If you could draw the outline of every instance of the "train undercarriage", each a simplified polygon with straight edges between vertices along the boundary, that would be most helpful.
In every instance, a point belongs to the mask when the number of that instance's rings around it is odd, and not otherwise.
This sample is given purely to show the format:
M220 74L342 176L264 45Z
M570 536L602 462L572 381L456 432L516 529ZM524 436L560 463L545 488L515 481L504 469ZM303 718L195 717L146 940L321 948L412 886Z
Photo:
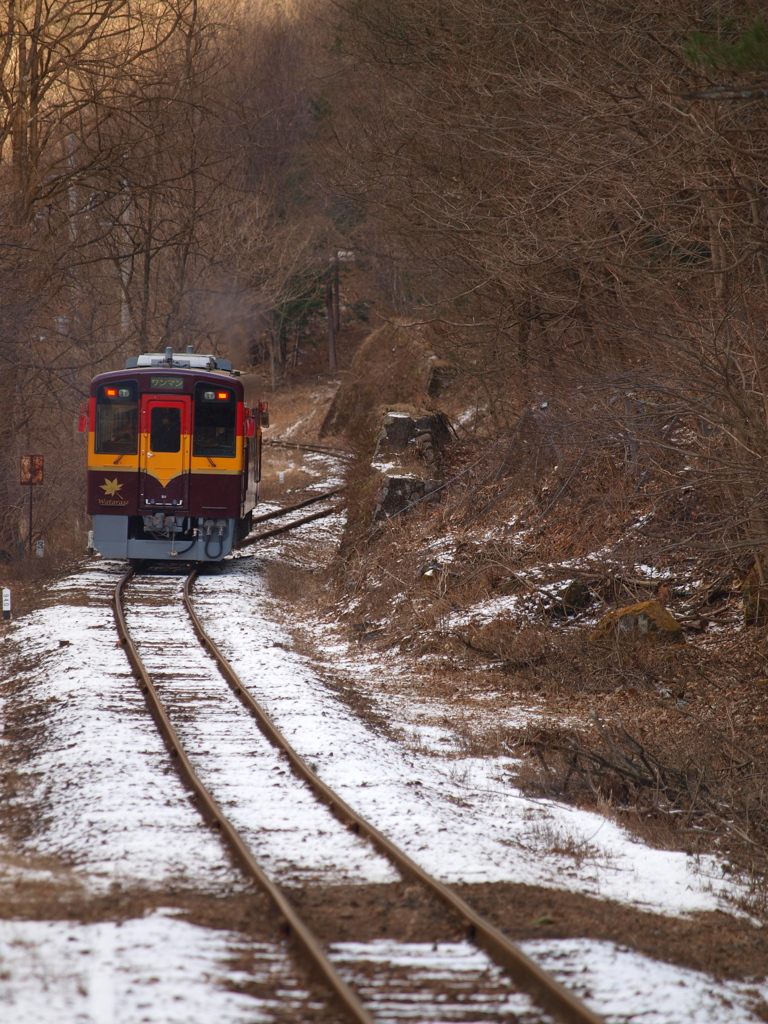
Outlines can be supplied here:
M196 517L158 513L147 515L125 516L93 515L93 546L106 558L120 558L162 560L179 558L183 560L218 561L231 552L251 532L252 512L240 519Z

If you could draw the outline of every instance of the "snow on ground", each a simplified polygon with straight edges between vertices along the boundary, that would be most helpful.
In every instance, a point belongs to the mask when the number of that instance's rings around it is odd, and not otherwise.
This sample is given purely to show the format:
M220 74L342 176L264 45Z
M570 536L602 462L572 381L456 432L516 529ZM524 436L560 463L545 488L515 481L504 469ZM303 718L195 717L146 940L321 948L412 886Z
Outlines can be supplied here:
M451 611L448 617L448 628L484 625L505 617L513 618L519 622L524 620L533 623L540 621L541 611L544 606L551 606L560 600L574 579L567 576L550 583L537 582L554 570L558 571L578 569L582 571L588 570L591 562L600 561L603 565L607 559L608 549L561 563L527 568L518 575L521 584L527 584L529 589L519 593L489 597L464 610ZM634 571L650 580L662 581L672 579L672 573L642 564L636 564ZM608 608L601 603L591 609L588 617L580 616L580 627L599 619ZM557 629L561 624L556 618L550 622L551 628Z
M182 578L151 576L132 581L125 593L127 625L137 644L140 655L198 775L248 845L267 874L281 884L373 884L397 881L399 876L387 861L335 818L304 783L293 774L286 760L260 732L252 716L237 699L198 640L182 603ZM147 715L147 728L155 728Z
M447 617L447 628L453 629L471 626L481 626L501 619L514 620L518 622L526 621L532 624L539 619L542 606L547 598L552 604L569 584L570 579L563 582L540 587L535 593L530 592L492 597L479 602L468 609L459 611L451 611ZM556 627L556 621L551 624Z
M763 1017L751 1013L752 1005L768 996L768 985L764 980L758 984L728 981L718 983L704 973L653 960L629 949L604 941L584 939L542 939L521 943L522 949L571 990L589 1002L590 1007L603 1015L609 1024L681 1024L752 1024Z
M91 924L63 921L0 920L0 1018L4 1024L57 1024L64 1021L100 1024L192 1024L205 1021L217 1024L267 1024L279 1017L284 1021L286 1008L293 1006L298 1016L307 995L294 982L292 965L283 947L248 941L236 933L205 928L180 920L170 911L158 911L144 918ZM256 962L248 972L231 966L236 957L256 955ZM244 984L262 986L265 994L258 996L232 990Z
M207 1020L219 1024L266 1024L292 1008L298 1020L307 995L294 982L289 958L281 947L248 941L236 933L203 928L180 919L173 911L161 910L141 919L87 924L65 921L0 921L0 1017L5 1024L45 1024L67 1020L92 1024L190 1024ZM610 1024L677 1024L684 1020L692 1024L755 1024L750 1008L757 998L768 996L768 986L737 982L715 982L705 974L652 960L613 943L581 939L543 939L523 943L523 949L564 984L583 997ZM366 943L336 943L328 951L344 977L356 985L378 1022L494 1020L506 1013L539 1020L529 1001L486 956L471 943L401 943L389 939ZM257 953L257 961L247 970L233 966L234 961ZM236 990L248 984L249 995ZM254 985L263 991L255 997Z
M14 766L21 780L11 807L34 806L36 826L26 845L30 852L57 856L74 866L76 878L94 890L107 890L111 884L175 884L227 890L242 886L241 876L230 865L217 834L204 825L176 773L168 770L168 756L117 637L110 600L122 565L98 562L56 584L52 589L60 603L34 612L15 623L3 653L6 667L17 656L24 665L15 680L7 668L3 676L20 686L13 698L13 715L39 720L39 707L49 708L48 717L24 759ZM6 719L12 712L8 705L0 711Z
M535 1006L527 995L517 991L511 979L480 950L469 942L435 943L398 942L386 939L363 943L347 942L332 944L328 954L344 979L355 986L365 1003L380 1024L398 1024L411 1021L459 1024L464 1021L513 1020L518 1024L543 1024L552 1020ZM422 999L414 998L419 989L423 990Z
M301 461L304 469L318 474L318 481L308 485L305 489L309 491L316 491L320 492L341 486L345 483L345 476L343 470L343 465L339 460L331 456L315 452L303 452Z
M294 745L339 793L429 870L449 882L510 881L567 889L673 915L726 906L730 885L717 877L715 860L650 849L601 816L522 796L509 784L508 761L462 756L460 739L450 729L423 721L436 716L434 702L396 700L380 683L404 666L367 651L353 651L328 631L316 631L327 661L322 675L292 649L290 634L274 622L280 607L270 598L262 570L274 543L259 554L230 561L221 575L198 580L195 601L208 630ZM58 603L15 622L2 650L6 669L18 658L13 708L0 708L9 719L47 707L45 721L34 715L30 756L15 766L22 779L14 803L38 808L37 827L27 841L28 852L56 855L73 864L76 880L101 892L111 884L188 885L222 893L243 887L215 835L202 824L166 756L114 632L110 599L121 565L95 561L53 587ZM120 923L0 921L0 1017L3 1021L188 1022L271 1021L279 1001L302 1000L281 949L253 943L233 933L200 928L164 912ZM590 940L540 940L524 944L527 951L615 1024L633 1021L747 1024L750 1000L768 992L742 983L717 983L702 974L654 962L623 948ZM457 948L373 943L337 945L332 952L342 968L354 976L365 958L387 958L393 971L409 969L426 982L449 970L467 985L478 950ZM381 986L379 1019L410 1019L394 985ZM372 713L365 721L347 703L343 688L351 682ZM319 541L332 541L342 520L336 515L311 527ZM236 971L230 964L246 946L259 963L252 974ZM273 989L260 999L231 990L239 984L263 983L273 981ZM508 709L513 719L532 712L522 706ZM323 851L324 837L307 840ZM424 1009L418 1019L438 1019Z
M570 890L672 915L702 910L727 909L723 899L734 890L717 869L716 859L648 848L605 817L550 801L527 798L509 784L504 760L442 755L394 742L389 735L366 724L303 658L290 650L290 637L264 614L272 605L259 559L239 560L220 576L199 579L194 598L204 624L251 690L302 756L314 764L323 779L425 868L447 882L516 882ZM389 670L383 658L349 654L345 644L323 636L328 673L341 670L391 730L414 730L414 707L381 695L378 680ZM217 614L222 603L242 610L238 617Z
M566 986L587 1001L591 1009L604 1016L607 1024L681 1024L755 1024L751 1005L768 994L768 986L731 982L715 982L706 974L656 961L610 942L580 939L542 939L522 943L522 948ZM466 1014L516 1013L524 1022L531 1006L526 997L516 993L510 982L504 990L504 976L483 952L468 942L431 944L379 940L369 943L340 943L332 945L330 955L346 980L358 983L379 1022L464 1020ZM368 979L360 967L367 963L402 968L410 979L421 979L425 985L439 984L444 992L441 1003L414 1009L402 977L386 984L378 978ZM472 988L462 976L462 966L468 977L483 973L497 981L497 992L490 994Z

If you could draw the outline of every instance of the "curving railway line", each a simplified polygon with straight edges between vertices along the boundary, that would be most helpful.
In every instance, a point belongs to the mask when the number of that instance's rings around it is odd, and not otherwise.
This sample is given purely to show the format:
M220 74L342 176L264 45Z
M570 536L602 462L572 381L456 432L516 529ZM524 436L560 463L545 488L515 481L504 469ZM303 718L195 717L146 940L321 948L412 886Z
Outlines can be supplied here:
M286 806L302 823L295 834L288 829L281 838L301 848L301 828L325 831L329 811L343 827L327 843L346 864L367 856L385 858L399 875L420 886L447 909L466 935L510 976L518 990L527 993L543 1013L529 1012L501 1019L542 1022L553 1017L568 1024L599 1024L601 1019L444 884L435 879L328 787L289 743L243 683L204 628L193 606L192 592L198 569L193 569L182 581L179 575L145 576L132 567L120 579L114 593L115 617L120 638L176 769L194 794L197 807L208 823L216 828L244 873L268 896L282 920L285 931L312 972L327 986L345 1017L361 1024L375 1024L375 1015L344 978L274 878L276 864L286 854L275 849L276 821L286 814ZM336 511L336 505L253 536L251 543ZM255 523L268 521L337 495L333 490L302 503L261 516ZM249 818L243 813L244 779L251 781L251 799L258 805ZM234 752L228 775L218 760L224 738ZM268 742L255 749L254 722ZM275 773L285 777L272 797Z
M265 530L260 530L257 534L250 536L240 545L241 549L255 544L270 537L282 534L298 527L331 515L341 510L343 504L334 504L297 519L293 519L286 523L277 527ZM252 524L255 526L268 521L285 516L304 509L310 505L336 497L344 490L341 486L315 496L298 503L268 512L252 519Z

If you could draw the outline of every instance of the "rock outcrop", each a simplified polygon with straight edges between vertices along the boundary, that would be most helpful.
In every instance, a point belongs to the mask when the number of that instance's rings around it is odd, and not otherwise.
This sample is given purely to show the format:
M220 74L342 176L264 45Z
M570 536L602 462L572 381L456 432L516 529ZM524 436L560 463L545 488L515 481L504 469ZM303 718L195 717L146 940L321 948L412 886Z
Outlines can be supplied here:
M425 479L409 476L387 476L378 496L374 517L374 521L385 519L404 511L411 504L422 501L439 501L442 493L436 489L440 486L440 480Z
M564 590L550 611L556 616L563 617L572 616L587 608L594 599L594 595L586 582L573 580Z
M616 609L605 616L593 632L590 639L596 642L635 637L645 637L649 639L675 643L685 643L685 638L680 625L658 600L652 600Z
M376 444L375 458L384 454L404 452L412 444L427 465L433 465L437 459L439 451L450 439L450 430L447 418L444 414L436 412L414 417L404 412L390 411L385 414Z

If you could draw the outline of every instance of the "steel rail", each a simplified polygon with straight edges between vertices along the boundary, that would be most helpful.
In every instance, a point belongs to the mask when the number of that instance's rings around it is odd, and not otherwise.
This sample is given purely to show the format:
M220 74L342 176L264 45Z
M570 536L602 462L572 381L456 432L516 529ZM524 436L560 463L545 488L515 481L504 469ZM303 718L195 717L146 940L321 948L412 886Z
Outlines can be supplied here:
M207 634L192 605L191 588L200 571L195 566L186 578L183 591L183 600L195 630L202 644L215 660L221 674L247 709L252 713L264 735L286 755L295 773L309 784L317 796L343 824L350 826L355 833L364 836L400 871L423 884L468 926L469 936L506 970L517 984L533 996L540 1006L552 1012L567 1024L605 1024L604 1019L592 1011L574 994L568 990L447 886L431 876L395 844L354 810L333 790L323 782L291 745L265 711L245 686L213 640Z
M340 486L331 490L315 496L293 505L284 507L252 518L252 523L255 524L278 518L293 511L296 511L325 499L333 497L345 488Z
M303 525L323 518L341 510L344 505L334 505L327 509L323 509L310 515L290 523L261 533L247 538L239 545L238 550L256 543L261 540L284 533Z
M300 947L325 983L334 993L352 1020L360 1024L375 1024L374 1019L362 1004L357 996L340 976L318 942L279 887L273 883L263 871L242 839L198 776L166 712L129 633L122 605L123 589L135 573L133 566L121 578L114 591L114 609L117 628L129 659L144 691L157 724L180 773L197 797L204 815L219 830L245 874L252 878L271 901L286 923L289 934Z
M353 453L318 444L314 444L297 442L293 442L276 438L269 438L262 441L263 445L310 451L322 454L332 455L341 458L352 459L355 457Z

